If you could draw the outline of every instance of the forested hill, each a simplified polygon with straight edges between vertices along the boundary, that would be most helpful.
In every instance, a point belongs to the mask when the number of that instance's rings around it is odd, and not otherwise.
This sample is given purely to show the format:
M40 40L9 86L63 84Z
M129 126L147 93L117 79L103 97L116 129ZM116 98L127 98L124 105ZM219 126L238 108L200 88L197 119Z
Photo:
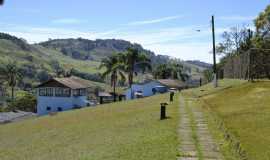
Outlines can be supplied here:
M150 56L150 57L154 57L155 55L154 53L148 50L144 49L141 45L137 44L133 44L128 41L122 40L110 39L100 40L102 39L92 40L91 40L79 38L77 39L59 39L51 40L44 42L38 44L40 45L47 48L54 49L59 51L65 55L69 56L75 59L86 60L92 60L97 61L114 53L120 52L124 52L128 47L137 48L139 51L144 53Z
M129 47L135 48L139 50L139 52L143 53L147 55L151 58L153 65L164 63L165 64L172 60L169 56L163 55L155 55L155 53L149 50L143 48L140 44L132 43L128 41L116 39L103 39L91 40L80 38L77 39L62 39L48 40L48 41L37 44L36 45L42 46L46 48L54 50L61 53L66 56L68 56L74 59L81 60L99 61L103 58L107 57L113 54L114 53L124 52Z
M178 59L173 59L168 56L162 55L156 55L151 51L144 49L140 44L134 44L124 40L109 39L105 40L89 40L80 38L76 39L61 39L51 40L36 44L29 44L23 39L4 33L0 33L0 64L15 60L23 73L28 84L33 84L33 82L39 82L47 80L50 77L55 75L63 70L73 70L73 73L83 78L95 81L101 82L103 81L100 76L102 70L98 69L99 63L101 59L107 57L115 52L123 52L129 47L137 48L140 52L144 53L150 57L154 66L158 64L166 64L172 61L182 62ZM195 65L186 65L186 69L193 73L202 68Z

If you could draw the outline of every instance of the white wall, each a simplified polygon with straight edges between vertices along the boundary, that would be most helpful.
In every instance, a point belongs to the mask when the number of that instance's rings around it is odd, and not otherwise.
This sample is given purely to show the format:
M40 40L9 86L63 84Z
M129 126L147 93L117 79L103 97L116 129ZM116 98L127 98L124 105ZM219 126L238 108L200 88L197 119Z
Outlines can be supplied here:
M69 110L74 108L74 106L83 107L87 106L86 100L87 102L87 97L85 96L73 97L72 94L72 90L71 92L71 97L53 97L39 96L39 94L37 91L37 114L40 115L45 115L51 112L56 112L58 111L58 107L61 107L63 111ZM47 107L49 107L52 109L49 111L47 111Z
M142 91L143 96L145 97L152 96L153 94L152 89L157 87L158 86L165 86L161 84L160 83L155 81L151 81L151 82L145 84L139 85L141 84L133 84L132 87L132 92L134 93L140 91ZM131 89L129 88L126 92L126 94L125 92L126 98L127 100L131 99Z

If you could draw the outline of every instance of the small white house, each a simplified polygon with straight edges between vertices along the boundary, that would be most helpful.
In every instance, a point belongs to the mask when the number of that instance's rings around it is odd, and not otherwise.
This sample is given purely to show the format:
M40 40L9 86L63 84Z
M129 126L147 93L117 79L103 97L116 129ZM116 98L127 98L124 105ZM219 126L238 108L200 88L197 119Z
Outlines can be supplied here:
M155 95L157 93L163 93L167 92L170 88L175 88L179 90L186 88L186 84L183 82L178 80L166 79L161 79L159 80L148 80L143 83L137 83L132 85L131 88L127 89L125 93L126 97L127 100L132 99L131 97L135 98L142 97L146 97Z
M78 108L89 106L89 102L87 99L87 90L90 86L88 81L77 77L70 77L66 78L54 78L44 83L43 83L36 87L37 89L37 114L40 115L45 115L54 112L66 111L67 110Z

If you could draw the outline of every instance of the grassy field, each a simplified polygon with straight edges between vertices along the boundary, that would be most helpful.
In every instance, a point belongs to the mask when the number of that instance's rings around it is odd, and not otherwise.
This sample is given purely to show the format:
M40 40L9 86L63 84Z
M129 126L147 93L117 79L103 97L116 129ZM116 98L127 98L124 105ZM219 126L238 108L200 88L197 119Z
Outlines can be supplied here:
M61 113L55 116L47 116L16 123L4 125L0 126L0 160L37 160L62 159L101 160L107 159L110 160L117 160L121 159L126 160L165 160L176 159L178 142L177 138L178 116L178 100L168 106L168 111L169 119L162 121L159 120L159 102L168 101L168 94L165 94L143 99L104 105L96 108L90 108L79 110Z
M194 89L186 91L187 96L191 96L200 97L200 101L198 105L203 106L206 110L209 109L212 114L217 116L223 121L225 126L230 134L240 142L240 147L246 151L246 155L248 159L257 160L269 160L270 156L270 128L269 124L270 120L270 81L250 83L245 81L225 80L227 81L221 81L221 85L219 88L215 89L210 85L203 86L202 88ZM226 144L224 147L226 153L226 147L230 144Z

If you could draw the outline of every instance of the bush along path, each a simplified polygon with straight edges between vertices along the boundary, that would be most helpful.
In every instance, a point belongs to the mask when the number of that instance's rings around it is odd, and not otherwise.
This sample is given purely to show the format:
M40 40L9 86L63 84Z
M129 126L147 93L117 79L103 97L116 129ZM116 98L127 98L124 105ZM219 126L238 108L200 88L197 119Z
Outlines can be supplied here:
M222 155L219 150L218 145L214 141L208 128L207 122L200 108L196 106L196 98L186 98L180 94L180 124L179 128L180 146L179 150L180 154L177 160L223 160Z

